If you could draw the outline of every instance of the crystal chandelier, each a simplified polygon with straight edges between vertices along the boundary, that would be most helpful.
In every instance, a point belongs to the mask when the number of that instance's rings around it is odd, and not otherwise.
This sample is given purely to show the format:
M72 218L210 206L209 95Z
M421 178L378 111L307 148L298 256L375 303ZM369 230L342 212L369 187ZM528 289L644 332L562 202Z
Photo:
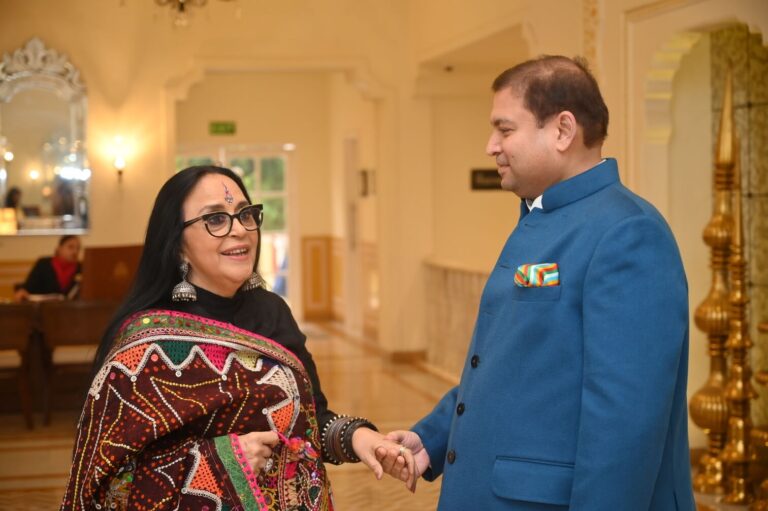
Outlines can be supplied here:
M160 6L168 6L172 9L173 22L176 27L186 27L189 23L189 7L201 7L207 4L207 0L155 0L155 3ZM222 1L233 1L231 0L219 0Z

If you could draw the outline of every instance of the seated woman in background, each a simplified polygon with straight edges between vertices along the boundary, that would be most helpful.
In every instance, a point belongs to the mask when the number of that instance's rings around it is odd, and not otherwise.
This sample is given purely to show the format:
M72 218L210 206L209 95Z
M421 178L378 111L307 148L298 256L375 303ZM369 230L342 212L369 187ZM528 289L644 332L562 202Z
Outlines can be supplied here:
M329 410L311 355L287 304L277 295L264 289L258 269L262 205L253 205L240 178L229 169L205 166L184 169L165 183L155 200L134 285L104 336L95 364L96 372L79 422L70 478L61 509L179 509L333 510L324 462L336 463L364 461L380 479L383 471L375 457L376 446L398 449L364 418L341 416ZM413 466L411 453L406 453L409 471Z
M78 260L81 247L80 237L73 235L65 235L60 238L53 257L43 257L37 260L24 283L15 290L14 297L16 301L23 301L28 299L30 295L37 295L60 294L72 299L77 295L82 268Z

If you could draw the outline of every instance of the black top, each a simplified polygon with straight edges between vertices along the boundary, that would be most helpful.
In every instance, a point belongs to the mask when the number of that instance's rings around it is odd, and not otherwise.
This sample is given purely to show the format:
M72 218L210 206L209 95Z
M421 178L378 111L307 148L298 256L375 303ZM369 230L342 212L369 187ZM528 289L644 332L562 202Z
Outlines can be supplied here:
M278 295L261 288L250 291L240 291L232 298L223 297L196 286L197 300L193 302L169 302L162 307L172 310L194 314L227 323L270 339L279 343L297 356L304 366L311 380L318 422L321 429L325 423L331 420L335 414L328 407L327 400L322 392L315 364L306 346L306 337L300 330L286 302Z
M31 294L61 294L68 295L79 282L79 276L83 270L79 262L73 278L67 288L61 288L55 271L52 264L52 257L43 257L38 259L21 287Z

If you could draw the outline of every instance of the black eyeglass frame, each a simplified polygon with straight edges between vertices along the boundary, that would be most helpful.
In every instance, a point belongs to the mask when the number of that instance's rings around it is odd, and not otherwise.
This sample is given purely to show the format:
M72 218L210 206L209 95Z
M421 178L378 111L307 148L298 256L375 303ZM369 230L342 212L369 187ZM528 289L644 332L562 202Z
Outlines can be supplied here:
M224 211L218 211L207 213L193 219L188 220L183 223L183 229L201 220L202 220L205 225L206 230L212 237L225 237L230 233L236 219L240 222L244 229L248 231L254 231L259 230L263 222L263 204L251 204L240 209L238 212L231 214ZM223 234L215 234L211 231L207 222L207 220L216 215L224 215L230 218L229 227ZM239 216L245 211L252 210L258 210L258 214L253 216L256 220L256 227L252 228L246 227Z

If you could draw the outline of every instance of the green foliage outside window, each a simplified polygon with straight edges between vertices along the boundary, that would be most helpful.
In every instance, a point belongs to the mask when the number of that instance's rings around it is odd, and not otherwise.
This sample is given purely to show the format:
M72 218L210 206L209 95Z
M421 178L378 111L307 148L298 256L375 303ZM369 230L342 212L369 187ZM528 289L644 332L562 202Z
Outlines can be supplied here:
M230 167L240 175L247 190L252 194L256 190L255 175L255 166L253 158L235 158L230 161Z
M282 191L285 187L285 183L284 162L282 158L263 158L261 161L261 191Z
M281 231L286 229L284 198L280 197L263 198L264 210L264 220L262 228L266 231Z

